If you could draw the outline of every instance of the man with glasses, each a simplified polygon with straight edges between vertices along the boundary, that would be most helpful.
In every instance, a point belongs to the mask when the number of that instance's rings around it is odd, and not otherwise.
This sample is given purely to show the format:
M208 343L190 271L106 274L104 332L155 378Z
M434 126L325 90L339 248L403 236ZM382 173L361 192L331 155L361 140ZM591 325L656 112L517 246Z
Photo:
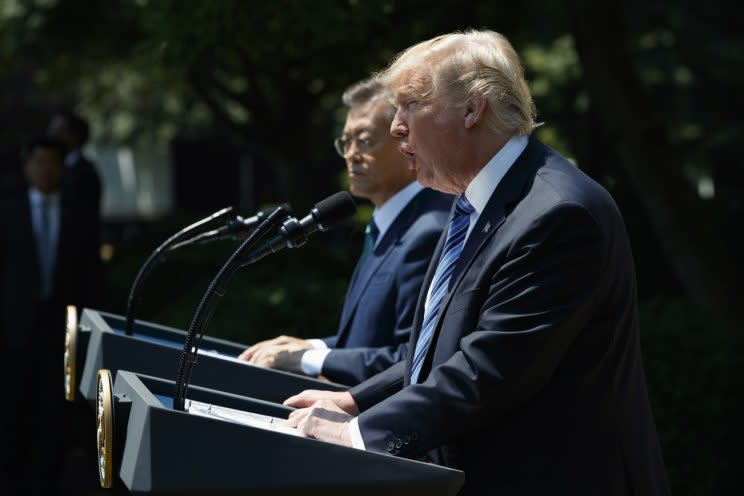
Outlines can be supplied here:
M260 366L282 369L314 376L320 375L337 382L354 385L404 359L416 304L426 270L451 208L453 197L425 188L415 180L416 172L408 167L398 149L399 141L389 135L389 130L395 111L382 84L372 78L353 85L343 94L343 102L349 108L342 136L334 141L337 152L345 159L352 194L369 200L375 207L372 218L365 231L364 249L351 279L337 333L326 338L306 340L285 336L255 344L239 357Z

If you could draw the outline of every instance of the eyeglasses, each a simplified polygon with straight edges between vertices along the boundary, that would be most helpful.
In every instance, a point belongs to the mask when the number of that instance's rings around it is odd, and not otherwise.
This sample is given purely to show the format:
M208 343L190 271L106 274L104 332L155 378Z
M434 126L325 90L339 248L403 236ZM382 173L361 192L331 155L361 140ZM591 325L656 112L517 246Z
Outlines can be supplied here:
M352 144L356 142L356 149L359 154L366 154L372 151L380 142L371 140L366 138L342 137L337 137L334 141L334 146L336 151L342 158L346 158L349 154Z

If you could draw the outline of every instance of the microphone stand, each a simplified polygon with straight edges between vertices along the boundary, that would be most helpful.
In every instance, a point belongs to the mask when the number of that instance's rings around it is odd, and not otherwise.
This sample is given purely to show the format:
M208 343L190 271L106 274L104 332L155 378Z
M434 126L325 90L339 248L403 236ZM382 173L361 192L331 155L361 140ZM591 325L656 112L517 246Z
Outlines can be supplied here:
M264 233L278 224L287 214L285 207L279 206L261 222L254 232L242 243L216 275L199 305L191 323L178 364L173 406L174 410L185 411L185 401L192 368L196 361L197 356L204 329L209 320L218 300L225 294L225 287L228 281L241 266L245 253Z
M141 303L140 291L144 281L147 279L156 266L165 261L167 253L183 245L183 241L193 236L195 231L212 222L228 215L233 211L233 207L227 207L199 221L190 225L179 231L156 248L140 269L131 287L128 299L125 324L125 335L132 335L136 311Z

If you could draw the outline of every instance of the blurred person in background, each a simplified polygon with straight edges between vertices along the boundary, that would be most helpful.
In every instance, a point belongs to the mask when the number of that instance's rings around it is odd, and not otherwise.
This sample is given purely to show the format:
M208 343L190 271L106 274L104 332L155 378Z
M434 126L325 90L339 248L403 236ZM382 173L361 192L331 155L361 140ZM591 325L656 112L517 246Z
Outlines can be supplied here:
M6 397L3 457L8 489L4 494L31 494L35 488L45 495L59 494L60 471L64 458L65 410L61 377L66 305L87 306L99 288L95 281L100 262L97 241L89 234L97 229L93 218L83 208L66 205L63 200L62 187L67 169L64 163L66 148L63 143L49 136L32 141L23 151L24 172L28 187L0 198L0 342L1 361L10 395Z
M63 200L66 205L83 208L94 218L100 219L101 191L101 181L93 163L83 155L82 150L89 138L89 125L83 118L72 112L66 110L58 112L52 116L48 128L48 134L64 143L66 147L66 154L63 162L67 168L62 188Z
M424 187L415 180L416 174L406 166L405 158L398 152L398 142L388 133L395 111L383 86L373 78L358 82L347 89L342 98L348 110L342 136L334 141L338 153L345 159L352 195L370 200L374 207L373 216L365 231L364 248L350 282L337 333L324 338L307 340L284 336L256 344L245 351L240 358L260 366L281 369L313 376L321 375L333 381L351 385L356 384L405 358L416 303L426 270L451 208L453 197Z

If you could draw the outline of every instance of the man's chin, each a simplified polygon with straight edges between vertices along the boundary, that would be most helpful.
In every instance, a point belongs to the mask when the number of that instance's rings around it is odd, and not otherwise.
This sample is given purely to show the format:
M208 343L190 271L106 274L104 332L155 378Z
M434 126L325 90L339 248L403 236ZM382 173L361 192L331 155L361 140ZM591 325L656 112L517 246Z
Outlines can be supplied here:
M368 199L368 190L361 185L352 183L350 185L349 190L352 196L360 198Z
M416 180L421 184L426 187L430 188L435 189L433 183L432 179L433 179L431 175L427 173L419 167L415 169L416 173Z

